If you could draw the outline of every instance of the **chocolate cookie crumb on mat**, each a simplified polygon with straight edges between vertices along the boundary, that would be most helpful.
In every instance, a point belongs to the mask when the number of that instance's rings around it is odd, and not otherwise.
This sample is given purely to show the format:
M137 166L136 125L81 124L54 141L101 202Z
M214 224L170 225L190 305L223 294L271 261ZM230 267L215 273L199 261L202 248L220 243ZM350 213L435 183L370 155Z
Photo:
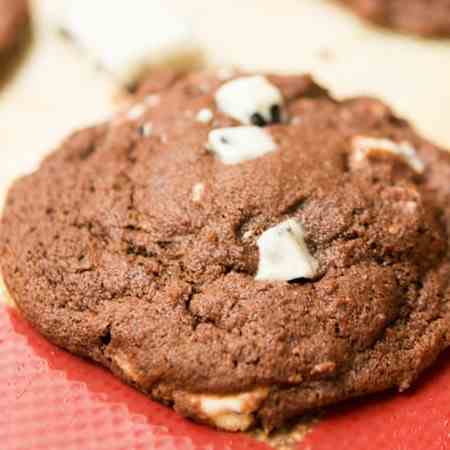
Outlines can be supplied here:
M403 392L449 343L450 316L449 305L450 155L418 136L411 127L378 100L358 97L338 102L308 76L242 75L196 72L144 84L133 106L106 123L74 133L34 173L17 181L9 192L0 230L0 265L8 290L27 319L55 344L103 364L128 383L194 420L227 430L244 430L260 423L269 431L295 416L352 397L396 387Z
M359 15L377 24L402 31L430 37L433 36L450 37L450 0L339 0L350 6Z
M29 19L29 9L27 0L0 0L0 54L12 48L19 40L22 32Z

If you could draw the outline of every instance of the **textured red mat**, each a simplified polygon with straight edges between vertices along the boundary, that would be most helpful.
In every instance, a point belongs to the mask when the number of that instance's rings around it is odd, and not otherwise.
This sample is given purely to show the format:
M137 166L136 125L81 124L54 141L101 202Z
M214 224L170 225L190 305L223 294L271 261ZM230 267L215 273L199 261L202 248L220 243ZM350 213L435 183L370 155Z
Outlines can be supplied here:
M43 339L13 310L0 307L0 431L0 450L139 450L143 449L166 450L262 450L270 447L247 436L221 433L191 423L126 386L102 369L58 349ZM416 389L406 394L389 394L348 404L329 412L296 448L306 450L368 450L375 449L398 450L450 450L450 353L446 353L432 371L428 373Z

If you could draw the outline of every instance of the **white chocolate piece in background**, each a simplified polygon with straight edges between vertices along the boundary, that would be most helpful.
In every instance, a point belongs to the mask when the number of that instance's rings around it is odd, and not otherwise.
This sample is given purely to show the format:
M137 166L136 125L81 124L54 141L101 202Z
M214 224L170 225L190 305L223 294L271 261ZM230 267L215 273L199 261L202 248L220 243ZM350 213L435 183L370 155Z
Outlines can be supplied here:
M420 174L424 172L425 166L422 160L418 157L415 149L407 142L397 143L389 139L369 138L371 137L356 136L352 141L352 153L350 162L352 167L357 168L372 152L383 151L401 157L414 171Z
M242 126L240 127L231 127L212 130L209 134L208 143L208 149L216 154L223 163L228 165L240 163L260 157L268 153L275 151L277 147L269 132L262 128L254 126Z
M258 388L252 391L233 395L225 395L221 396L215 395L189 394L188 399L194 408L199 409L199 413L205 418L213 423L219 428L228 431L245 431L253 424L254 418L252 414L258 409L261 404L267 397L269 392L267 388Z
M256 280L263 281L288 281L301 278L308 279L313 279L317 274L319 263L311 254L304 240L304 230L302 224L298 221L294 219L289 219L267 230L261 235L257 241L259 252L259 265Z
M74 40L80 46L90 53L93 59L109 72L120 82L126 85L132 85L152 67L169 64L179 67L187 67L198 62L200 58L200 51L187 23L164 6L164 2L153 0L67 0L65 7L61 13L61 26Z
M250 76L248 77L242 77L226 82L220 87L216 93L215 98L218 108L225 114L237 120L246 125L256 125L254 118L256 114L267 123L271 123L275 121L272 108L277 107L279 116L281 115L283 104L283 98L278 88L272 84L264 76Z

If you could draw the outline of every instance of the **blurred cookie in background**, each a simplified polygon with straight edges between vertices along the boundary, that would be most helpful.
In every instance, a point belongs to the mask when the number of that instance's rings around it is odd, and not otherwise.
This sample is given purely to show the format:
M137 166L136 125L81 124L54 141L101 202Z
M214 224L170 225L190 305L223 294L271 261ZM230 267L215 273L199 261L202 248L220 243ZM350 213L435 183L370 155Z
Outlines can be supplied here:
M377 24L398 30L428 37L450 37L450 0L340 0L347 4L359 15Z
M28 0L0 0L0 90L12 77L23 61L28 45L31 39L30 16L31 18L30 8Z
M29 8L27 0L0 0L0 54L11 49L20 41L29 19Z

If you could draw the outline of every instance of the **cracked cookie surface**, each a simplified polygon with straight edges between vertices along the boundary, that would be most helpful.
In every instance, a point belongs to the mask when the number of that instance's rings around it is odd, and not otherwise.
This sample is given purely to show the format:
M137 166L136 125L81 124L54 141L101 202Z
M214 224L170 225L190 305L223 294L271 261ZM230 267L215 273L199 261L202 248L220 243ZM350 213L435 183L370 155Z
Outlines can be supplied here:
M339 0L348 5L358 14L364 18L380 25L406 32L412 33L428 37L450 37L450 0Z
M356 98L337 102L307 76L266 76L266 81L278 90L283 100L277 120L254 123L274 145L272 150L228 165L207 145L210 131L243 126L218 106L216 93L226 82L212 73L199 72L176 77L169 75L147 82L136 96L136 105L104 124L74 133L34 173L17 181L9 192L0 229L0 263L6 286L25 316L49 339L70 351L97 361L153 398L173 406L180 413L206 423L231 430L245 429L259 422L269 431L301 413L348 398L395 387L405 390L449 343L450 316L449 307L450 156L417 135L405 121L396 117L387 106L374 99ZM313 270L286 273L283 251L271 252L271 246L285 249L291 259L313 261ZM238 107L254 119L264 97L260 90ZM256 275L269 272L277 268L276 280ZM209 110L208 121L198 121L199 111ZM265 269L260 247L271 260Z

